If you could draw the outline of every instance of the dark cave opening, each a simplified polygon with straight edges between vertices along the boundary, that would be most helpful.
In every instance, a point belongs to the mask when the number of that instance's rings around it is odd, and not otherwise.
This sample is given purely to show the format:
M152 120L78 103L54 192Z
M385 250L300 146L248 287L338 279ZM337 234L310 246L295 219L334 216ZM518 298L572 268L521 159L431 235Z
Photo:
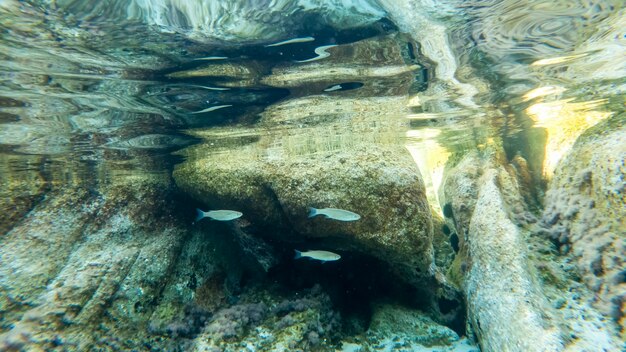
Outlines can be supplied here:
M401 281L390 269L386 264L375 258L353 252L334 251L342 256L341 260L326 262L305 258L295 259L286 250L278 265L268 271L267 280L272 283L281 285L284 290L299 291L318 285L329 295L335 309L341 313L344 324L345 333L354 334L364 332L369 326L372 315L372 304L379 302L390 302L417 309L426 309L428 302L417 289Z

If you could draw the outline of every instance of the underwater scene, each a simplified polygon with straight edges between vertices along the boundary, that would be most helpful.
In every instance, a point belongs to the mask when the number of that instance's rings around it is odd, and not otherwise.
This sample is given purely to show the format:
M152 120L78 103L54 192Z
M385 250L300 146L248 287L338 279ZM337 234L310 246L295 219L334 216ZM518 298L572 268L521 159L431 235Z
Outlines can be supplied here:
M0 351L138 351L249 352L258 351L407 352L626 351L626 4L619 0L0 0Z

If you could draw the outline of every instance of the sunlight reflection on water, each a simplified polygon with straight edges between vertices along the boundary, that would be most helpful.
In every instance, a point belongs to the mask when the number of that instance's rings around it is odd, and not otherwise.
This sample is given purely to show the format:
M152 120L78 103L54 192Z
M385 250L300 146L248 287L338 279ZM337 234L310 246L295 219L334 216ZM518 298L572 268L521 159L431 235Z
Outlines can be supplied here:
M115 1L93 8L75 0L32 6L27 2L0 1L1 29L6 33L0 42L0 150L4 175L42 169L42 161L65 166L52 169L65 173L72 168L91 170L99 163L144 171L161 165L166 169L183 159L170 153L218 133L229 142L221 148L250 143L250 136L258 136L268 158L287 158L290 152L305 153L324 148L338 150L352 147L356 141L370 138L371 143L393 143L405 145L422 170L434 205L447 157L478 148L491 138L503 139L509 155L522 154L542 177L549 177L557 162L583 131L624 109L618 97L626 91L624 64L626 16L618 1L580 1L551 2L488 1L457 6L452 2L439 14L426 12L425 16L449 16L450 42L440 43L441 49L455 51L459 65L454 80L434 74L443 70L420 56L419 43L393 38L375 55L367 45L348 45L353 41L395 30L381 27L357 38L355 32L337 33L274 47L248 43L235 48L212 40L220 35L237 36L237 29L199 22L185 27L182 19L153 17L160 10L139 2L127 5ZM375 23L383 13L363 0L355 23ZM329 57L309 63L297 64L324 46L332 47ZM335 131L310 140L300 132L318 133L315 124ZM256 126L264 130L250 133L239 143L237 135ZM352 90L327 89L353 83ZM294 135L289 140L279 137L264 145L272 136ZM21 158L23 167L8 167ZM194 31L205 30L209 36L198 36ZM268 32L253 40L261 44ZM93 177L99 173L84 172L82 177ZM473 93L468 94L463 87L471 84ZM145 24L151 21L159 22L155 28ZM182 15L194 8L180 8ZM391 16L402 23L399 13ZM239 39L253 36L242 32ZM46 173L46 177L67 178ZM350 134L340 126L350 126Z

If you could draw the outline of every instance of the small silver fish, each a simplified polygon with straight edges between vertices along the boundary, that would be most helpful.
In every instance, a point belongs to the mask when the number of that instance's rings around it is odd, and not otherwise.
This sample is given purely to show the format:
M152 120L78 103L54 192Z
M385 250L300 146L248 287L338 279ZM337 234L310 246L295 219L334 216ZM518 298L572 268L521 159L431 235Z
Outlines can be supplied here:
M210 56L208 57L204 57L192 59L195 60L221 60L228 59L228 57L220 56Z
M265 47L273 47L285 45L289 44L307 42L313 41L316 39L315 38L308 36L309 37L295 38L291 39L271 44L265 45Z
M309 59L303 60L297 60L294 62L303 63L304 63L318 60L323 59L332 55L325 50L338 46L334 44L333 45L329 45L323 46L318 47L314 50L317 55L318 56Z
M191 114L197 114L209 112L233 106L234 105L231 104L227 105L222 105L210 107L199 111L191 112Z
M342 88L343 87L339 84L332 86L323 90L325 92L330 92L338 90L341 90Z
M323 261L321 262L334 261L338 260L342 257L340 255L332 252L320 250L314 250L303 252L295 250L295 255L294 259L297 259L305 257L316 260Z
M340 221L355 221L360 219L360 215L353 212L341 209L331 208L318 209L310 207L309 209L309 213L308 217L310 218L314 217L318 215L323 215L328 218Z
M201 220L206 217L207 217L213 220L222 221L230 221L238 218L244 215L240 212L231 210L214 210L205 212L200 209L196 209L197 211L197 216L195 220L197 222Z
M199 88L210 90L216 90L220 91L229 90L232 88L218 87L205 86L197 85L187 85L185 86Z

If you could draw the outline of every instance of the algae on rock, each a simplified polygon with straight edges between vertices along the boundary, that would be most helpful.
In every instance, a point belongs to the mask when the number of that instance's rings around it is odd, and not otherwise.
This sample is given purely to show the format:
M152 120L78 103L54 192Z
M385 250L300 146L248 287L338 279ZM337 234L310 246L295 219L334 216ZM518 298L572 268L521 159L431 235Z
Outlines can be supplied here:
M592 305L620 326L622 338L626 336L626 261L624 257L626 250L626 169L624 165L626 158L626 137L625 118L623 114L614 117L588 130L579 138L571 151L558 165L553 178L550 182L545 201L545 208L539 232L557 244L565 255L574 258L578 271L584 282L595 295Z
M366 333L367 344L373 350L392 351L398 346L408 351L427 351L437 352L452 351L479 352L478 348L473 346L465 339L461 339L457 333L449 328L438 324L424 313L416 310L390 304L377 304L373 309L373 314L369 329Z
M488 351L508 350L513 351L539 350L560 351L585 351L591 348L603 348L607 350L618 350L619 343L602 316L586 303L592 295L573 280L551 252L546 240L536 236L537 227L533 222L533 216L525 208L523 194L519 191L524 170L509 165L502 156L502 152L495 144L488 153L470 153L447 170L445 199L450 205L452 220L462 240L460 250L450 273L454 280L462 285L468 305L469 330L475 333L482 348ZM566 338L566 332L572 332L580 338ZM565 302L556 303L558 297L565 298Z
M100 348L133 348L150 339L146 328L153 312L162 301L162 285L171 280L172 271L185 239L186 228L182 225L171 195L170 179L162 175L140 175L114 178L115 183L92 188L79 185L61 190L54 188L31 211L24 219L1 238L0 255L0 311L3 317L0 326L0 348L35 349L63 348L81 350Z

